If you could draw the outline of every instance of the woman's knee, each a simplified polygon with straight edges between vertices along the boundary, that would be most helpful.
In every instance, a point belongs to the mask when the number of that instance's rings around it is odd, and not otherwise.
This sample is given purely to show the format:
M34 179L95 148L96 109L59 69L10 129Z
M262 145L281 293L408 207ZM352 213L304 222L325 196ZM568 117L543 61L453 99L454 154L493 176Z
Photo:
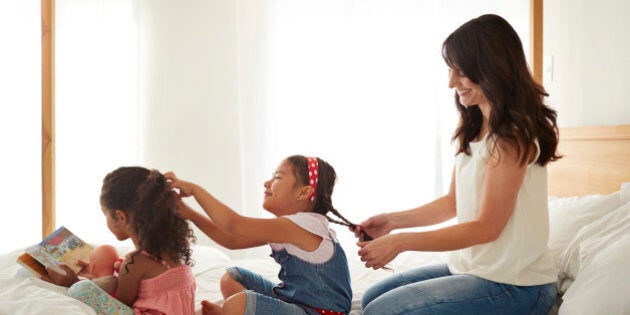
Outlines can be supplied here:
M226 297L227 298L244 290L245 288L244 286L235 280L229 272L225 272L221 278L220 282L220 286L222 294L225 300Z
M361 298L361 305L362 309L365 309L369 303L370 303L375 299L382 293L377 291L380 291L378 290L373 286L373 287L368 288L364 293Z

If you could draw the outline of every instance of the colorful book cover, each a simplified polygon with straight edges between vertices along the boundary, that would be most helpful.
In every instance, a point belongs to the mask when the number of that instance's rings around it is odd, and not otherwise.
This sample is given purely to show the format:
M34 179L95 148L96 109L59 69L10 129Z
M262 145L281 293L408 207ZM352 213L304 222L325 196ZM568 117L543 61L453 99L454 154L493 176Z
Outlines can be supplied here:
M32 272L40 276L46 276L45 266L49 267L63 274L66 273L58 265L62 263L68 265L77 275L82 268L78 263L78 259L87 261L89 255L94 248L86 243L65 227L61 226L41 242L26 249L24 254L17 258L17 262Z

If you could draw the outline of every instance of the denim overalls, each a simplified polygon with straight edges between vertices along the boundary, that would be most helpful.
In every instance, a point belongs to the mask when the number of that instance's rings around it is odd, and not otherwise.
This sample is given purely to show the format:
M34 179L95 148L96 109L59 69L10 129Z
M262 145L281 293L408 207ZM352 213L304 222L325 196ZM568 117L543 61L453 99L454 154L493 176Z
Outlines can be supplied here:
M282 300L300 305L315 307L338 312L349 313L351 306L352 293L349 270L345 253L338 242L333 241L334 247L333 256L327 262L320 264L309 263L289 254L286 250L272 251L271 257L282 266L278 276L282 282L273 288L273 292ZM312 314L311 310L307 306L306 310Z

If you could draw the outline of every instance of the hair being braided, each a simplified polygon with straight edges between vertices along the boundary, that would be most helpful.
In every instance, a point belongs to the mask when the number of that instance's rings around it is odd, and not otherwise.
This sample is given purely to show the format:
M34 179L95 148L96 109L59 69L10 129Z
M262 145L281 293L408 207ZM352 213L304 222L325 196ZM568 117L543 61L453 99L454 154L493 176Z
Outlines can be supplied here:
M320 158L317 158L318 162L318 179L314 203L313 212L321 214L325 216L329 222L349 227L355 229L357 225L349 221L334 208L332 202L332 194L337 177L334 168L327 162ZM308 168L307 157L300 155L294 155L287 158L293 167L294 175L301 184L307 185L308 181ZM374 239L361 229L361 239L366 241ZM332 219L327 213L331 212L342 221Z

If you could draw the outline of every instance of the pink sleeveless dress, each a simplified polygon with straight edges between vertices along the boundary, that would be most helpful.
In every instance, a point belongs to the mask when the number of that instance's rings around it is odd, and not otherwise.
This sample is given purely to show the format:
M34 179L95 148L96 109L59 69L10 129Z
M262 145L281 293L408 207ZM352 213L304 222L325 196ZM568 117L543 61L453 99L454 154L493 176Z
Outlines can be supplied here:
M134 314L180 314L185 315L190 314L194 314L196 282L190 266L184 265L172 268L163 263L169 270L153 278L142 280L139 285L137 298L133 306Z

